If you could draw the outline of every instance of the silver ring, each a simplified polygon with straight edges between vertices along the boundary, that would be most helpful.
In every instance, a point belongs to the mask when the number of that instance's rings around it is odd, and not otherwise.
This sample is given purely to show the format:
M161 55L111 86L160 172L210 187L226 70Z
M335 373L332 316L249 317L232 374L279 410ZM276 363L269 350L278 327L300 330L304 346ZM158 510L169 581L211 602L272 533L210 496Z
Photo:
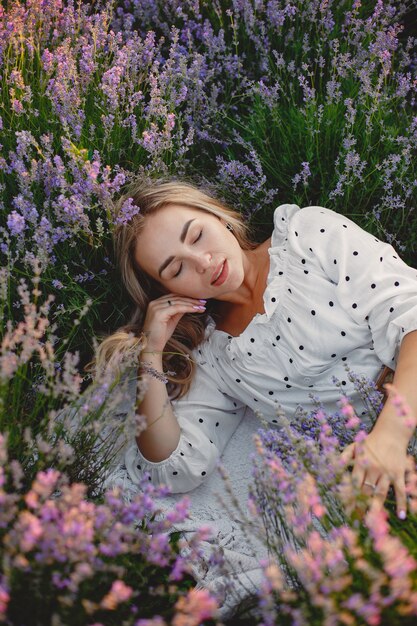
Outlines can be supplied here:
M168 306L171 306L172 304L172 303L169 299L168 301Z
M376 485L372 484L368 482L364 481L364 485L369 487L373 489L374 490L376 489Z

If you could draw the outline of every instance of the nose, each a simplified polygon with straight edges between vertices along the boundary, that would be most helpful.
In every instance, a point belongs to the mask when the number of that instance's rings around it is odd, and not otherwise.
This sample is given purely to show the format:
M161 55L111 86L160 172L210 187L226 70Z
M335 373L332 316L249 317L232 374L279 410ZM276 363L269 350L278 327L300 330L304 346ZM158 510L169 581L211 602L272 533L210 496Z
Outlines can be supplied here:
M208 252L204 253L203 253L196 256L196 266L197 270L199 273L203 273L211 266L212 262L212 255Z

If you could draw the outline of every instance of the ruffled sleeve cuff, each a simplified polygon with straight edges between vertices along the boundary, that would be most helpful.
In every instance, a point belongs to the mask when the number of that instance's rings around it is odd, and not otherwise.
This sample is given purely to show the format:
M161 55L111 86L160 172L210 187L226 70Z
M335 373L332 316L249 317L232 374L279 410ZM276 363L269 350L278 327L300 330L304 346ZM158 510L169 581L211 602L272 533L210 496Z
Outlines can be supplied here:
M138 485L143 478L145 473L149 475L148 479L154 484L165 484L172 493L185 493L199 486L214 469L219 457L219 452L216 446L198 428L191 424L187 424L187 427L182 429L179 442L176 448L167 459L159 462L153 462L146 459L135 444L130 445L125 454L125 464L132 481Z

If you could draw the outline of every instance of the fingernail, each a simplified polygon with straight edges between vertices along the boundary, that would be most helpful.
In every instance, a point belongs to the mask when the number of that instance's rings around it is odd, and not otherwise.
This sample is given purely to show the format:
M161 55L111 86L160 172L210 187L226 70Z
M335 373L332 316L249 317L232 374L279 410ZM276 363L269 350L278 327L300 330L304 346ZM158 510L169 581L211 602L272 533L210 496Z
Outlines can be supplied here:
M399 519L404 520L406 519L406 511L404 510L400 510L398 514Z
M205 310L205 308L206 307L202 306L193 305L193 308L199 310Z
M204 299L199 299L199 302L205 303L208 301Z

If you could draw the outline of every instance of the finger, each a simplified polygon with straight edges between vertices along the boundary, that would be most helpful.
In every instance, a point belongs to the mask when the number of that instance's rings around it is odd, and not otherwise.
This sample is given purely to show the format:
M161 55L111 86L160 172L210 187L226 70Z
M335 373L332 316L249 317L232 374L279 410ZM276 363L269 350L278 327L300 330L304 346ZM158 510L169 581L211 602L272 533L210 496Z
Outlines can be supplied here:
M355 443L352 443L345 448L340 455L340 458L343 464L347 466L348 465L352 463L354 458L355 458Z
M182 302L172 302L171 300L171 304L164 302L159 303L153 310L156 311L160 314L170 317L180 312L184 313L190 311L197 312L201 312L206 310L206 306L202 303Z
M384 504L387 497L390 485L390 481L388 477L382 476L378 481L376 485L372 500L371 508L378 511L383 509Z
M407 504L406 487L404 478L400 478L394 482L394 487L396 502L396 506L397 516L401 519L405 519L407 514Z
M364 473L363 481L361 486L361 490L365 495L370 496L374 496L378 488L378 483L379 475L372 473L368 471Z
M352 481L356 489L359 490L361 489L364 482L365 476L365 470L361 463L356 459L352 472Z
M179 302L190 303L206 303L208 299L202 299L189 297L171 293L163 296L154 301L163 302L167 303L168 302L175 303Z

